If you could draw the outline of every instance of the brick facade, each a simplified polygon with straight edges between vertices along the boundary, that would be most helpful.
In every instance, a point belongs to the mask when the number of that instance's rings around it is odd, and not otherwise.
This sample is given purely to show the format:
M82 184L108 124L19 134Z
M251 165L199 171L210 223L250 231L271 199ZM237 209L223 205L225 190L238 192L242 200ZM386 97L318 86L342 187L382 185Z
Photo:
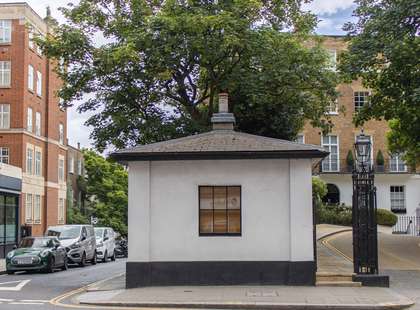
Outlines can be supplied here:
M9 164L21 167L23 172L22 185L22 193L20 203L20 225L31 226L32 235L42 235L48 226L59 224L59 199L63 199L64 209L61 213L65 223L66 175L67 166L66 161L67 153L66 138L66 111L62 111L58 106L59 101L55 94L61 83L54 71L54 65L49 61L37 50L36 46L30 46L29 34L31 29L44 36L48 34L48 25L26 3L0 4L0 20L11 20L11 42L0 43L0 61L11 61L11 80L10 87L0 87L0 104L10 104L10 128L0 128L0 147L9 147ZM58 174L59 156L64 160L64 167L63 178L59 180ZM33 69L33 90L29 89L29 69L31 65ZM63 142L59 141L59 123L63 124L64 132ZM32 130L28 125L28 108L32 108ZM28 149L32 149L32 170L28 165ZM36 129L37 125L36 114L40 113L40 133ZM41 93L38 92L38 71L41 76ZM32 202L27 204L26 197L32 197ZM41 155L40 167L38 157L39 151ZM40 211L37 203L40 199Z

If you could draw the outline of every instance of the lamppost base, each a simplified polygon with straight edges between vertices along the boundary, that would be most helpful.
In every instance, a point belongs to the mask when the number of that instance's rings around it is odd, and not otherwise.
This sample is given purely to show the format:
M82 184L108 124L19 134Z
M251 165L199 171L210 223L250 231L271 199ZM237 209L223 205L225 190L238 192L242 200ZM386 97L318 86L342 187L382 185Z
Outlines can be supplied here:
M381 287L389 287L389 277L388 275L374 274L356 274L355 276L354 274L352 280L355 282L361 282L362 286Z

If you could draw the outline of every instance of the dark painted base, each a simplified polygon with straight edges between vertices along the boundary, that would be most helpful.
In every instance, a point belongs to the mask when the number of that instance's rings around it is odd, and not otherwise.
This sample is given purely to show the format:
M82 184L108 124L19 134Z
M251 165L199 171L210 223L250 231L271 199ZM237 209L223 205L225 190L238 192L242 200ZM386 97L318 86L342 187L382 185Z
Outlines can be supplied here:
M153 286L198 285L310 285L315 285L315 279L316 265L314 261L297 262L277 261L251 261L253 262L241 261L232 262L226 261L221 261L213 262L210 261L206 262L127 262L126 267L126 288Z
M372 275L353 275L353 281L356 282L361 282L363 286L382 287L389 287L389 276L387 275L380 275L374 274Z

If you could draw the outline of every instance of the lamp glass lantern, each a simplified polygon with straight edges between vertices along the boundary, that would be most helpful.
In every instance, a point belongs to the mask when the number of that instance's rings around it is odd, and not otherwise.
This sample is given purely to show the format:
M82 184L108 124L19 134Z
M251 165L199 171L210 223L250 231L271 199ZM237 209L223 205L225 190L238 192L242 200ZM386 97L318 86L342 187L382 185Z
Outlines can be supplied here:
M370 160L371 146L371 144L370 137L362 133L363 134L356 136L355 148L357 156L357 160L362 166L366 167Z

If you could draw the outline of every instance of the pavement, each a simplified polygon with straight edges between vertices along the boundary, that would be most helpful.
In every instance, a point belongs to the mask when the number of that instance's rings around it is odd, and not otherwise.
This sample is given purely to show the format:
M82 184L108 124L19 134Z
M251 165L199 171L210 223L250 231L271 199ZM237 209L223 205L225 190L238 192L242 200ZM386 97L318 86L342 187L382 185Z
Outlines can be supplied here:
M256 309L260 310L269 309L405 309L413 304L411 300L391 290L385 288L359 287L306 287L280 286L185 286L163 287L153 287L129 289L124 289L124 278L120 277L115 283L114 288L105 282L103 287L99 286L80 295L75 299L82 305L92 305L122 307L183 308L228 309Z

